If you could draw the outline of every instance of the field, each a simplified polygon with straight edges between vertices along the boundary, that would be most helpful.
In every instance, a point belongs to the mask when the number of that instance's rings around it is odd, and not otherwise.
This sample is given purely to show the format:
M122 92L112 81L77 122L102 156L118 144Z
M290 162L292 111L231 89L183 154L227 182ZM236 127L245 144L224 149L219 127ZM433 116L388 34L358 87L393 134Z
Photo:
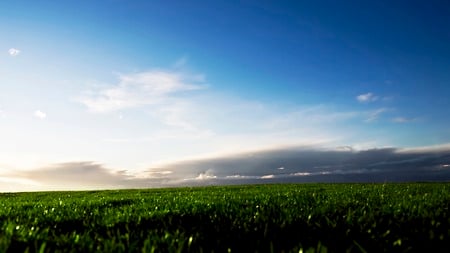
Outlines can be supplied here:
M69 192L7 193L0 194L0 252L193 252L391 252L447 252L450 248L450 183L414 183L410 184L287 184L159 189Z

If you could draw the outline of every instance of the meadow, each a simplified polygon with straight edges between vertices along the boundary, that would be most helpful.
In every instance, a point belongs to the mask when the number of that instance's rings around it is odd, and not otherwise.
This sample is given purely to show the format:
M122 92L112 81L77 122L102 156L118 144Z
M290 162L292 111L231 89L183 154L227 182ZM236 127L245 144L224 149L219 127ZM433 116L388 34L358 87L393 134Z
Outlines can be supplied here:
M450 183L406 183L402 184L286 184L231 186L216 186L187 188L60 192L0 193L0 252L424 252L450 252Z

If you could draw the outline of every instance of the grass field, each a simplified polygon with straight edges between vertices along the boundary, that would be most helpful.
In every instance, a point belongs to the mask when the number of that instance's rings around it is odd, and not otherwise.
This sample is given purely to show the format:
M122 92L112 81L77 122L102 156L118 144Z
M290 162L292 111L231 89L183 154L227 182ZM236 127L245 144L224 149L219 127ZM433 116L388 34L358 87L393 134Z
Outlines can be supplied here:
M272 252L450 252L450 183L415 183L411 184L291 184L209 187L164 189L71 192L7 193L0 194L0 252L110 252Z

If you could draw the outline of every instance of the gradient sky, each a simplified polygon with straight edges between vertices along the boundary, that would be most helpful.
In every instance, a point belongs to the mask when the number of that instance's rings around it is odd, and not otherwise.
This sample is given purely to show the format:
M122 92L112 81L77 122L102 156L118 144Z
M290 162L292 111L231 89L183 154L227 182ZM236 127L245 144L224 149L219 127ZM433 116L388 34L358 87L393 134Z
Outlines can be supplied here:
M37 179L33 172L56 170L64 164L81 168L100 166L102 172L126 174L127 178L153 178L155 169L186 160L222 157L232 154L297 147L336 149L345 147L355 151L389 148L404 149L450 149L450 3L443 1L129 1L114 0L84 1L16 1L0 1L0 178L1 190L53 189ZM84 184L82 176L73 188L92 187ZM159 174L174 174L175 170L160 170ZM197 176L209 175L207 168Z

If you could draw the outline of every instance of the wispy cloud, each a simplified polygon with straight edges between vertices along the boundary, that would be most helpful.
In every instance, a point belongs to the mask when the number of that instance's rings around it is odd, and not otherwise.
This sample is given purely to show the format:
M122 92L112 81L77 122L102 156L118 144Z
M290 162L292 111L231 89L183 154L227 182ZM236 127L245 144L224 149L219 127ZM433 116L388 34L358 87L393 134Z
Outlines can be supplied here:
M355 118L359 116L359 112L355 111L335 111L322 105L316 106L311 106L303 108L298 108L291 111L287 111L274 115L269 119L265 120L265 122L261 125L265 128L270 129L283 128L296 125L298 126L307 124L310 125L316 125L318 126L333 123L341 122Z
M415 118L400 117L396 117L392 119L392 122L397 123L407 123L412 122L416 120Z
M52 165L38 169L34 171L25 172L24 174L27 179L38 181L44 184L55 185L61 185L85 182L83 184L94 186L94 185L101 186L107 186L122 185L122 181L130 177L121 172L113 172L99 164L92 162L71 162L69 163L65 163Z
M139 109L140 117L153 122L151 132L139 136L133 135L111 136L103 140L110 142L132 143L174 141L180 142L197 141L196 145L192 145L193 151L197 146L210 147L207 151L193 153L195 155L213 152L224 152L238 149L252 148L283 144L288 145L309 144L327 141L342 136L334 132L339 132L338 125L361 116L361 112L353 111L339 111L332 107L321 105L287 107L269 104L256 100L249 100L228 94L217 94L211 89L206 89L206 81L202 75L190 75L175 71L167 71L156 70L136 74L120 75L117 83L113 85L107 85L102 88L85 92L77 101L94 113L106 113L113 112L124 115L124 120L128 120L125 109L134 110Z
M445 153L449 151L450 151L450 143L444 143L446 144L436 145L427 146L415 147L398 149L396 152L401 153L408 153L412 154L417 153L423 153L427 154L434 153Z
M29 171L23 171L7 177L3 176L3 180L9 180L10 183L19 182L30 182L26 190L71 190L94 189L139 188L143 188L160 187L164 186L169 182L167 178L172 172L167 170L156 172L145 177L134 175L129 175L127 170L115 170L94 162L86 161L74 162L55 164Z
M21 50L14 48L10 48L8 51L9 55L14 57L15 56L19 55L21 52Z
M379 97L370 92L369 93L361 94L357 96L356 97L357 101L363 103L367 103L376 101L380 98Z
M172 71L164 70L149 70L151 71L122 75L120 75L117 83L101 89L86 91L84 95L77 99L80 102L86 106L91 112L104 113L148 105L161 105L169 101L172 95L182 92L196 90L204 88L205 83L205 79L203 75L195 75Z
M34 117L35 117L42 120L46 118L47 116L47 114L39 110L36 110L34 113Z
M186 56L184 56L180 58L174 63L174 67L176 68L180 68L184 67L187 63L188 61L188 57Z
M353 109L354 110L342 109L335 105L318 104L314 105L291 104L287 106L282 103L272 104L256 99L249 99L230 93L216 93L212 86L207 85L203 75L187 73L180 69L155 69L144 72L119 75L117 82L86 91L76 100L93 113L111 113L123 115L123 122L128 124L139 117L139 122L148 121L149 130L138 133L117 133L103 138L105 142L147 145L177 146L170 151L171 155L160 154L169 150L159 151L152 147L148 148L157 152L153 156L164 156L163 160L176 159L226 153L251 149L299 145L312 145L336 143L346 139L352 144L362 141L358 134L363 132L364 122L376 121L387 109L380 109L373 111ZM371 92L365 100L373 100L374 96ZM182 57L179 64L186 64ZM364 140L365 142L380 141L376 140ZM151 162L156 166L158 162Z
M363 121L368 122L373 122L378 120L382 114L390 110L386 108L381 108L371 111L368 112L365 120Z
M145 175L146 173L149 177L153 178L151 177L158 177L158 178L167 176L168 175L173 174L173 171L169 170L158 170L152 169L145 172Z

